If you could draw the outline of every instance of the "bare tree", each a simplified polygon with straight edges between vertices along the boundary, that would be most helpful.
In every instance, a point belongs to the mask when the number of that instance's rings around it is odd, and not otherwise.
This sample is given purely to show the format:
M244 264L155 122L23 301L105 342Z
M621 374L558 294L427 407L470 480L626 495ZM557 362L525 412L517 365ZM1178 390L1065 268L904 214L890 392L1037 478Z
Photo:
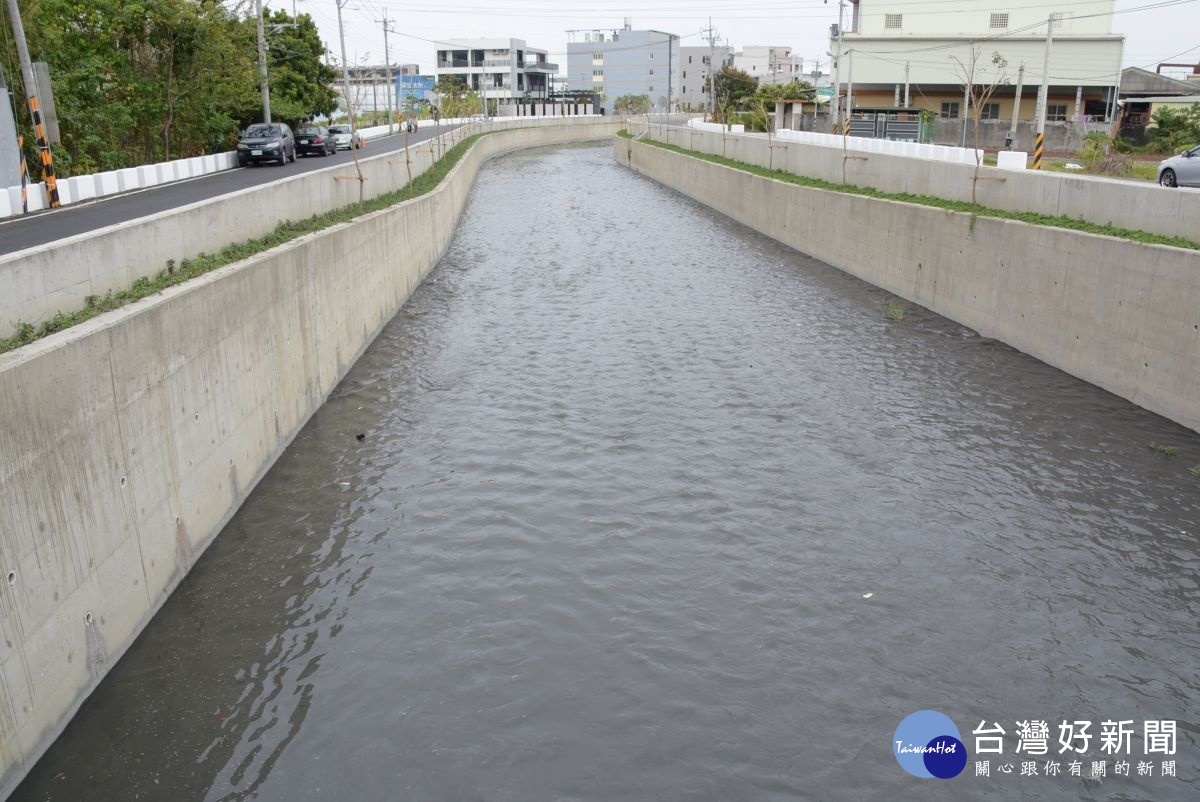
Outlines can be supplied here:
M994 51L990 58L993 77L988 81L987 66L978 64L983 53L972 46L970 56L966 62L955 56L950 56L956 64L955 72L961 80L969 100L970 108L963 113L969 113L973 126L973 143L976 156L976 164L972 182L972 193L971 202L976 204L976 191L982 159L980 151L980 121L984 108L1000 86L1008 84L1009 80L1006 70L1009 62L998 52Z

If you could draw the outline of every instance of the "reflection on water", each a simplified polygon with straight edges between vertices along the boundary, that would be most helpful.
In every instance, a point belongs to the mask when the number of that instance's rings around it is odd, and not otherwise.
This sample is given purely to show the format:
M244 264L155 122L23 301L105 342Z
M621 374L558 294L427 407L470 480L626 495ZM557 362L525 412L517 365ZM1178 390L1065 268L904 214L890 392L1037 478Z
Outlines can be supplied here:
M879 312L884 293L750 232L615 165L607 147L518 152L484 169L459 234L442 264L336 390L14 797L24 800L1012 799L1191 799L1199 795L1197 742L1200 484L1185 468L1200 462L1200 437L918 308L891 322ZM1142 756L1141 721L1179 718L1178 779L1109 777L1102 785L1065 777L963 776L946 784L907 777L890 754L898 721L921 708L939 709L956 720L970 749L977 722L1074 719L1138 721L1131 761ZM1147 445L1173 443L1181 456L1166 460Z

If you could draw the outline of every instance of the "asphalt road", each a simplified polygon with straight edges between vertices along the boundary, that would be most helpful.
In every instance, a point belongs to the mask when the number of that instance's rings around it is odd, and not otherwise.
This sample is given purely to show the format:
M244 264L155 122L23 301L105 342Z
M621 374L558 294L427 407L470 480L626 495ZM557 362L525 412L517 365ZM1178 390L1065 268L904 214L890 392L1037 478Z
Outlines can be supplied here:
M298 156L296 162L284 165L264 164L229 170L201 177L66 206L0 221L0 255L45 245L51 242L266 183L287 176L351 162L354 155L349 151L339 151L335 156ZM405 146L405 135L401 133L369 141L365 149L358 151L360 158L366 158L400 150ZM435 137L438 130L432 127L419 129L408 137L411 144ZM445 126L441 130L445 133L454 126Z

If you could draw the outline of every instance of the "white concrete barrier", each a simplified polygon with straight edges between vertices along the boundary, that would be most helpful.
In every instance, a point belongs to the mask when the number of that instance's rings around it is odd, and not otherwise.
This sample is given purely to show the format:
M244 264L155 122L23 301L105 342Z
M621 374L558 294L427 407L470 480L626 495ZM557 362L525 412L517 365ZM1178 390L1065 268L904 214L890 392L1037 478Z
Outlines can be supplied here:
M28 211L32 212L42 210L48 207L47 198L45 192L45 185L43 181L37 183L29 184L27 188L27 199ZM18 190L18 203L20 198L19 189Z
M67 178L56 182L56 188L58 195L58 200L60 205L67 205L73 202L77 199L73 191L72 179Z
M116 171L117 178L121 192L131 191L141 187L139 172L139 168L123 168Z
M101 197L107 195L116 194L121 191L121 187L117 171L106 171L95 176L96 188L96 195Z
M997 155L997 167L1001 169L1014 170L1023 170L1027 169L1027 162L1028 156L1027 152L1007 151L1000 151Z
M179 180L237 167L236 152L231 151L200 157L193 157L160 164L129 168L81 176L72 176L71 178L88 179L94 188L88 198L100 197L155 185L170 181ZM73 185L69 191L73 201L81 199L86 192L79 194L79 185ZM0 219L20 213L20 205L5 214L0 214ZM154 176L152 181L146 176Z
M73 196L76 201L82 201L89 200L95 197L96 191L96 184L94 175L83 175L69 179L73 185L72 190Z

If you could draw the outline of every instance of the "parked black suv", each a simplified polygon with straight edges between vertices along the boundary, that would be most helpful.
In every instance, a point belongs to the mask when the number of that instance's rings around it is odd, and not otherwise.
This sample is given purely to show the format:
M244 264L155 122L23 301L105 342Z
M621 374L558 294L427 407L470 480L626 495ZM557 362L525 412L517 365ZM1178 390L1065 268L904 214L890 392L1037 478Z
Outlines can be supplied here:
M278 161L281 165L289 161L296 162L296 148L294 136L289 126L283 123L274 122L251 124L239 139L237 146L237 155L239 166L262 161Z

